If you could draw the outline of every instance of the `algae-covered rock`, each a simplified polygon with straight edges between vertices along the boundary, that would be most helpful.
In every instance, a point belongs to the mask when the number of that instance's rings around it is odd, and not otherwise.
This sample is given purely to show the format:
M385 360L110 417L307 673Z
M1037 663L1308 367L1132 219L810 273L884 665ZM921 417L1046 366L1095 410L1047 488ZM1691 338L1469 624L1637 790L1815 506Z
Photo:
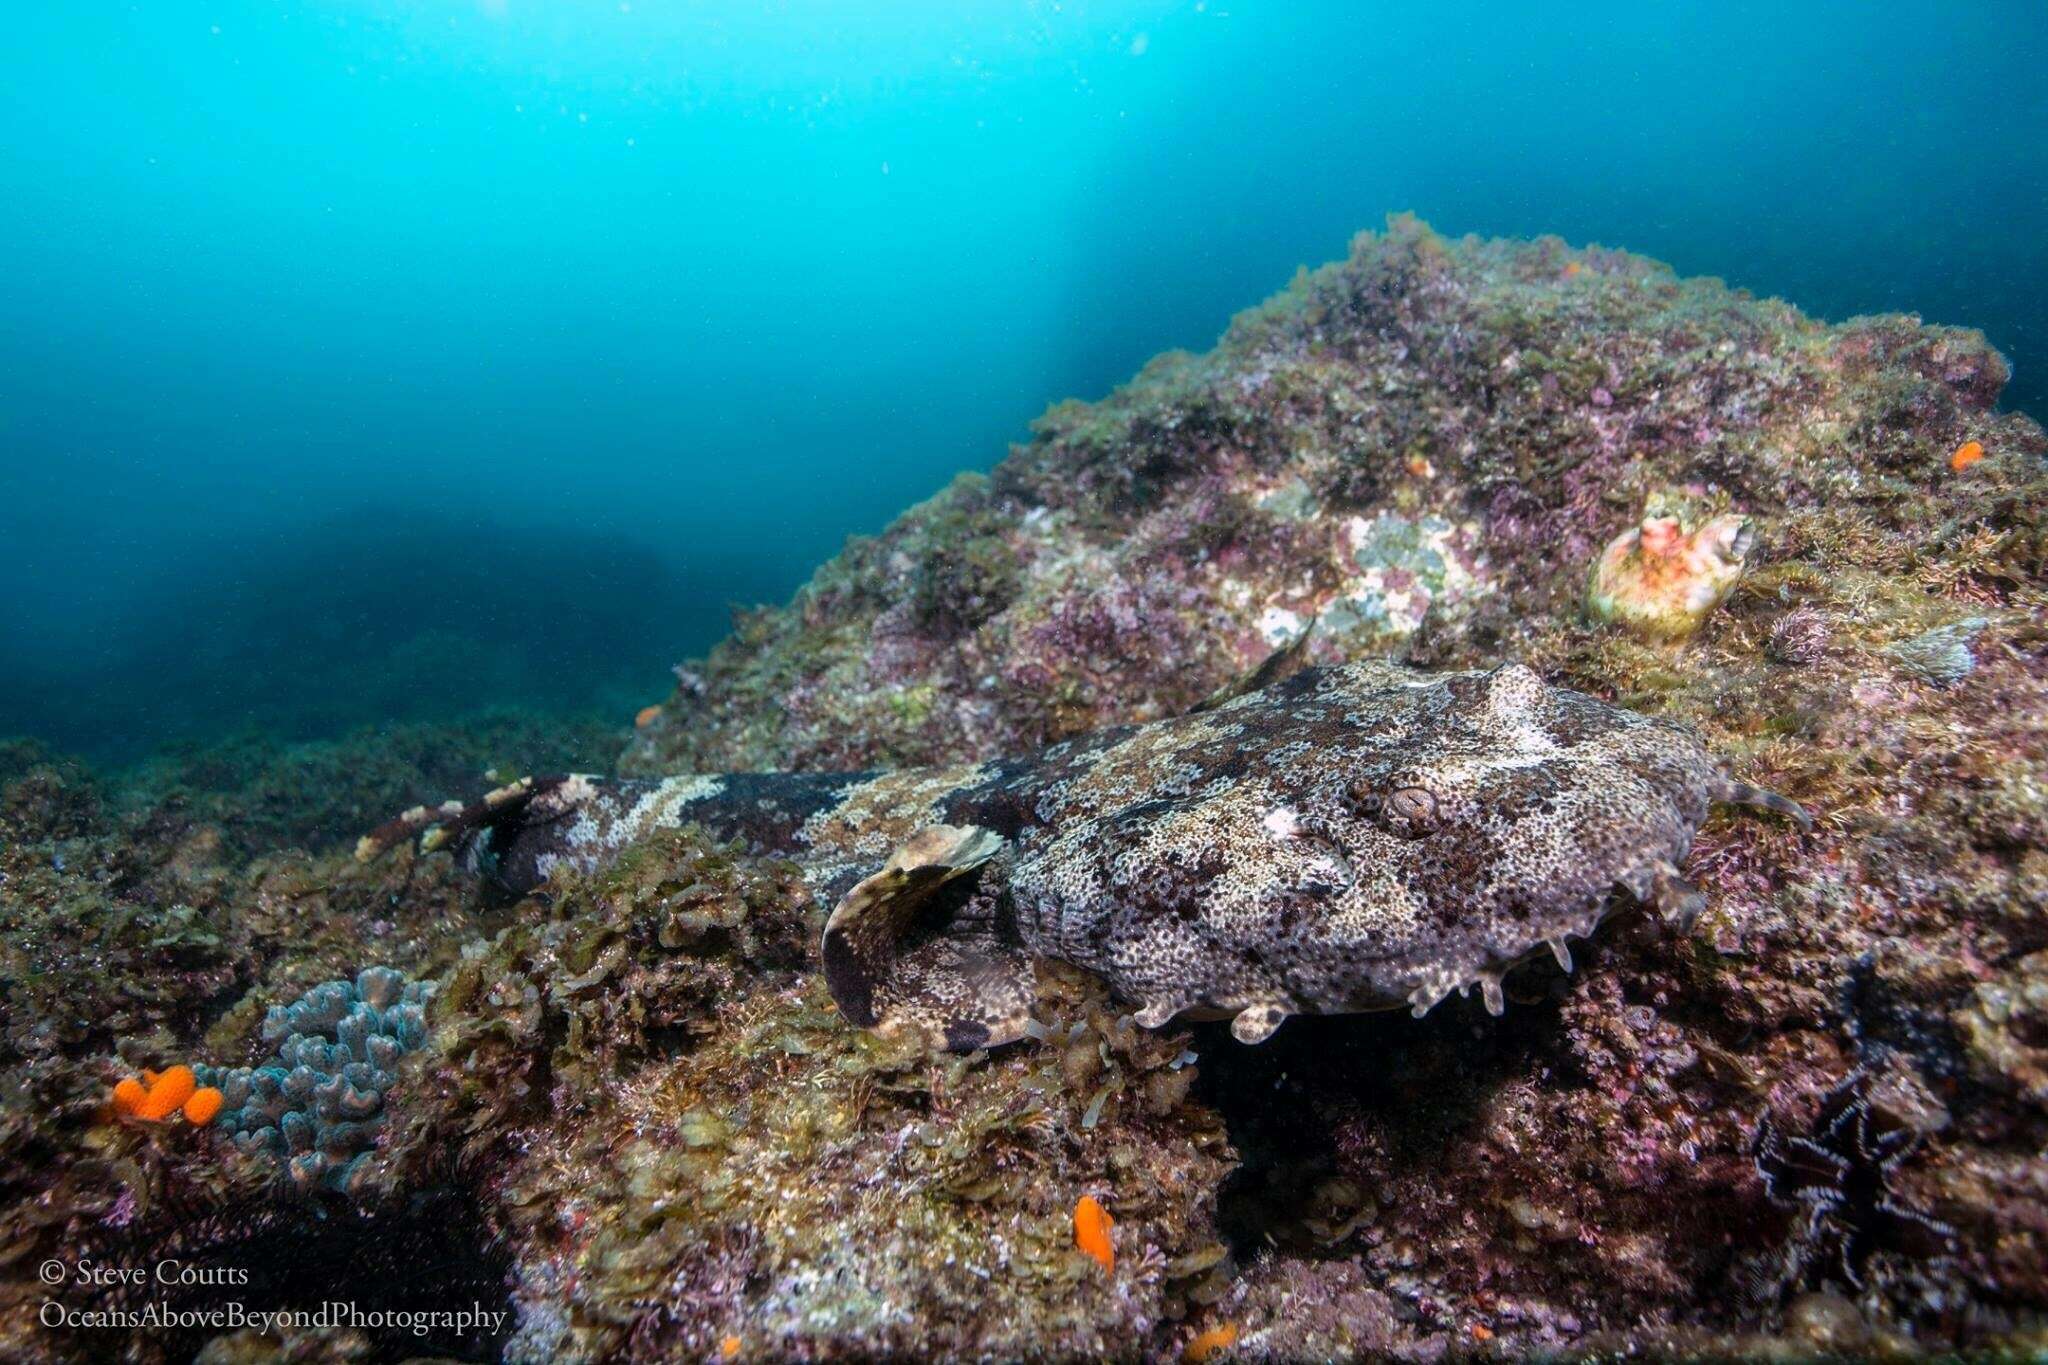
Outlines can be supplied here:
M1993 1084L2009 1086L2036 1104L2048 1109L2048 952L2035 952L2013 964L2007 972L1977 985L1970 999L1955 1013L1954 1022L1976 1070Z
M1236 322L1211 353L1163 357L1101 403L1057 405L987 478L964 480L823 568L788 608L758 612L703 662L621 763L642 772L981 760L1098 727L1185 711L1303 633L1309 662L1386 652L1432 668L1526 662L1548 679L1696 726L1745 780L1783 791L1816 813L1817 832L1712 821L1687 865L1709 905L1690 939L1664 948L1622 933L1568 975L1530 967L1500 1024L1323 1020L1249 1058L1196 1037L1202 1084L1246 1164L1219 1204L1234 1267L1218 1300L1134 1350L1164 1357L1225 1322L1249 1355L1645 1350L1811 1352L1822 1339L1921 1348L1997 1340L2048 1306L2042 1149L2023 968L2048 922L2048 681L2041 628L2048 502L2040 427L1994 406L2007 366L1979 334L1891 316L1832 324L1621 252L1540 242L1451 241L1399 219ZM1899 1172L1898 1199L1957 1232L1954 1249L1882 1244L1850 1286L1810 1263L1788 1279L1799 1219L1771 1202L1752 1152L1764 1117L1804 1125L1849 1076L1888 1060L1928 1079L1953 1117ZM959 557L1002 564L1001 587L967 612L933 613L931 587ZM1676 576L1667 595L1645 561L1644 510ZM1622 572L1586 612L1589 574L1611 544Z
M955 1059L847 1027L802 958L821 923L794 868L682 830L658 835L618 868L587 880L558 878L558 901L531 909L454 973L437 1008L436 1065L395 1101L402 1126L393 1183L414 1185L451 1159L496 1195L489 1216L512 1257L519 1324L508 1355L525 1361L713 1354L731 1338L756 1355L1110 1353L1164 1329L1214 1268L1186 1258L1217 1243L1212 1210L1227 1151L1217 1116L1189 1099L1194 1070L1185 1037L1144 1031L1110 1007L1101 985L1075 972L1049 973L1037 1008L1056 1024L1032 1047ZM1071 1246L1071 1205L1089 1191L1114 1201L1127 1255L1111 1279Z
M270 1050L259 1035L265 1012L376 956L428 974L442 970L491 918L440 860L399 859L366 869L339 852L316 855L282 847L251 857L227 830L301 818L276 811L271 783L159 786L155 778L121 785L22 745L0 746L0 1094L0 1357L64 1362L113 1352L137 1360L189 1360L215 1334L199 1326L127 1332L101 1327L47 1329L39 1312L50 1301L83 1313L220 1309L227 1286L197 1280L167 1285L70 1281L56 1294L38 1273L50 1261L150 1268L163 1258L251 1273L240 1299L252 1307L315 1306L335 1288L336 1263L370 1267L382 1254L355 1214L296 1197L282 1162L239 1152L223 1127L119 1115L111 1102L117 1081L149 1069L256 1062ZM333 1358L349 1340L371 1352L414 1337L311 1330L296 1335L305 1359ZM187 774L239 772L240 745L215 760L195 750L182 759ZM367 1307L408 1299L408 1283L394 1272L377 1287L360 1283ZM380 758L373 736L352 745L378 774L394 773L407 760ZM420 1237L438 1219L410 1216L382 1238ZM431 1334L426 1344L457 1348L457 1336Z
M1435 664L1519 656L1590 690L1629 694L1647 661L1577 617L1589 565L1651 507L1687 510L1693 531L1729 516L1746 522L1748 586L1702 627L1706 642L1750 657L1745 638L1777 613L1847 595L1863 629L1887 629L1890 611L1839 574L1857 568L1971 597L1978 582L2014 589L2038 576L2047 542L2031 518L2043 434L2031 420L1994 409L2006 362L1976 333L1887 316L1834 325L1622 252L1541 242L1447 240L1405 217L1236 321L1211 353L1162 357L1102 402L1058 404L986 479L968 476L821 569L789 607L754 614L706 660L690 665L660 721L635 736L621 766L627 773L841 767L996 758L1097 726L1176 713L1254 665L1297 624L1317 619L1316 661L1371 648ZM1965 440L1980 441L1986 458L1958 474L1949 456Z

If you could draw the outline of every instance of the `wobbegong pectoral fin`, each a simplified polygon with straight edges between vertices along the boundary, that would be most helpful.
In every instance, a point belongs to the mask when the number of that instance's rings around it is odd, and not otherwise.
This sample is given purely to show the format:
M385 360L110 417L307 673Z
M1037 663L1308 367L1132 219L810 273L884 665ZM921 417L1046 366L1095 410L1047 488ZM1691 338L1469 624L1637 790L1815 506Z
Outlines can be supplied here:
M990 830L973 826L930 826L895 850L879 871L856 884L837 904L824 929L821 951L827 987L840 1011L854 1024L887 1032L913 1030L949 1051L964 1052L1014 1041L1025 1034L1034 992L1030 956L1002 935L995 911L1002 889L978 875L983 867L1006 852L1007 842Z
M1226 683L1192 707L1187 714L1195 714L1215 709L1236 698L1276 685L1309 667L1309 648L1319 618L1312 614L1293 639L1273 650L1255 668Z

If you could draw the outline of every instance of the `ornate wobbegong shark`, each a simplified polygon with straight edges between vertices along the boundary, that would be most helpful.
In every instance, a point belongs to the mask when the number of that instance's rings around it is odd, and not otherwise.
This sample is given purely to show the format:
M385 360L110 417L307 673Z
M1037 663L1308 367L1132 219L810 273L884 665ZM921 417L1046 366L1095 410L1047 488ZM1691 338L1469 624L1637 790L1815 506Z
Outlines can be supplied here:
M1410 1007L1417 1015L1477 985L1488 1010L1501 1012L1503 974L1541 952L1570 970L1570 946L1623 904L1648 903L1674 924L1688 924L1703 900L1678 869L1714 802L1764 807L1810 823L1795 803L1732 779L1692 731L1547 684L1524 665L1432 675L1376 662L1306 670L1189 715L1101 731L1010 760L879 773L748 773L611 781L575 776L524 779L474 802L415 808L363 838L356 855L367 859L414 835L426 849L445 846L509 894L535 892L561 866L591 872L652 830L690 823L794 857L831 911L819 947L827 987L844 1016L859 1027L915 1032L954 1052L1010 1043L1031 1031L1035 960L1053 957L1100 975L1149 1028L1179 1016L1229 1018L1239 1041L1261 1042L1290 1015Z

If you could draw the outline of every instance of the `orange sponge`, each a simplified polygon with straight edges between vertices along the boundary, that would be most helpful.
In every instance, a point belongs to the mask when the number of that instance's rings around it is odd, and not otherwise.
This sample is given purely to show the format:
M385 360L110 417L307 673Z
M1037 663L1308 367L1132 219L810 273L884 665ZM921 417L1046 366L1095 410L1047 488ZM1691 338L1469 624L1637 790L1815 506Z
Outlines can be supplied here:
M1100 1264L1106 1272L1114 1269L1114 1251L1110 1233L1114 1224L1109 1214L1093 1196L1083 1196L1077 1203L1074 1213L1074 1235L1077 1248Z
M220 1090L210 1086L196 1089L183 1105L183 1112L186 1119L196 1125L204 1125L213 1121L223 1107L224 1097Z
M193 1095L197 1087L196 1078L191 1066L178 1065L161 1072L150 1086L135 1111L135 1116L144 1120L159 1121L167 1118L180 1109Z
M1201 1333L1189 1342L1182 1353L1182 1360L1190 1365L1203 1365L1226 1352L1236 1344L1240 1334L1238 1326L1232 1322L1226 1322Z
M134 1116L146 1099L146 1090L142 1082L132 1077L123 1079L115 1085L112 1095L113 1107L117 1115L124 1117Z

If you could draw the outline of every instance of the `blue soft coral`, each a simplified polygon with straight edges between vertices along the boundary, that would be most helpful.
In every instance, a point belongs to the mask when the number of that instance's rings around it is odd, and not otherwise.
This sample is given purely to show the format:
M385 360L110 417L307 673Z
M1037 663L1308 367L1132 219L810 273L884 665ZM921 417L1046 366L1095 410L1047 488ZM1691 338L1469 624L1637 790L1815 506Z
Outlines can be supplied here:
M293 1182L303 1190L356 1191L381 1130L385 1095L395 1080L398 1061L426 1040L424 1009L434 987L431 982L411 982L395 968L377 966L364 969L352 982L340 978L315 986L290 1006L272 1006L262 1027L262 1037L277 1048L269 1062L253 1068L196 1067L200 1084L218 1086L225 1100L215 1123L231 1132L242 1151L269 1154L285 1161Z

